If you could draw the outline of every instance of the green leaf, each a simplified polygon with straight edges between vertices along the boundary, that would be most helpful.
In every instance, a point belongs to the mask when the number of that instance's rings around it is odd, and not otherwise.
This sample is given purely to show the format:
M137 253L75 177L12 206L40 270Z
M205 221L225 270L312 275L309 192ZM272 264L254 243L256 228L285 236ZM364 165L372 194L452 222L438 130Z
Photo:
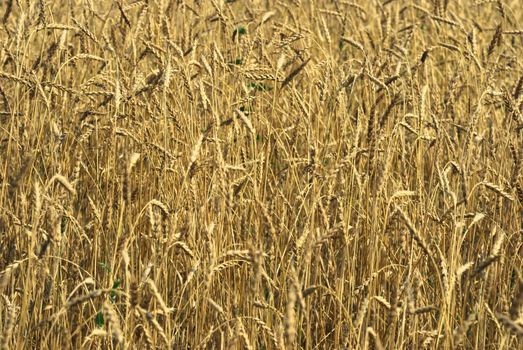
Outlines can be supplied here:
M271 295L270 291L266 286L264 289L264 296L266 301L269 302L270 300L270 295Z
M102 269L107 272L111 272L111 269L109 265L106 265L108 264L104 262L100 262L99 264Z
M105 322L103 314L104 313L100 310L96 315L95 320L95 325L100 328L104 326Z
M237 27L239 28L234 29L233 33L232 34L232 39L233 41L239 36L246 34L246 30L245 27L241 26Z
M120 285L121 282L120 281L118 278L116 278L113 284L112 289L117 289Z
M116 291L120 285L120 280L117 278L116 278L113 284L112 289L110 293L110 298L113 303L116 302L117 295Z
M251 82L248 86L250 89L262 92L272 90L272 86L268 86L263 83L259 83Z

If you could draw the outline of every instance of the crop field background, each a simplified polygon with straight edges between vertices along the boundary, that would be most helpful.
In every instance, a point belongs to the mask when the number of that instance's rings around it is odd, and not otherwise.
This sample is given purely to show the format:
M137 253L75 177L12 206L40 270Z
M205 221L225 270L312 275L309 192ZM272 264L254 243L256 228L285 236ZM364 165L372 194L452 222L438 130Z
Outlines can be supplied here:
M519 0L482 1L464 0L308 0L2 0L0 6L0 349L523 349L523 142L523 9Z

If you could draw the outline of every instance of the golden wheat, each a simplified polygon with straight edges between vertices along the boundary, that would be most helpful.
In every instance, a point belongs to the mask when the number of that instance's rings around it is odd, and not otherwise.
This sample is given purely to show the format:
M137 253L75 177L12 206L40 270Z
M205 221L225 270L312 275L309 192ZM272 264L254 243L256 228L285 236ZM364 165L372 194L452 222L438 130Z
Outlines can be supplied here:
M519 349L523 330L522 177L523 82L521 4L516 0L246 1L133 1L5 1L0 4L0 290L0 348L215 349Z

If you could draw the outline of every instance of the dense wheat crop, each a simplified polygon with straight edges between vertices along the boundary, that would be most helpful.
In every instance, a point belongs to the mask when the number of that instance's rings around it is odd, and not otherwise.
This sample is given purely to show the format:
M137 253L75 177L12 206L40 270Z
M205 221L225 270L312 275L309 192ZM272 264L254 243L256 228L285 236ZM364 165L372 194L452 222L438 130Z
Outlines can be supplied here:
M464 0L277 0L7 0L0 3L0 349L512 349L523 347L523 134L523 11L519 0L482 1Z

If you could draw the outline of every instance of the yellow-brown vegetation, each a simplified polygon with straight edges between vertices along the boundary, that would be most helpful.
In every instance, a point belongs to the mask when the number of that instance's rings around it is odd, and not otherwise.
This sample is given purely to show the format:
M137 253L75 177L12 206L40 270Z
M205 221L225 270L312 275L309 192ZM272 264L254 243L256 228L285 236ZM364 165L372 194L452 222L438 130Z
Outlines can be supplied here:
M514 349L523 347L523 180L521 174L523 138L523 10L519 0L141 0L8 0L0 2L0 348L7 349Z

